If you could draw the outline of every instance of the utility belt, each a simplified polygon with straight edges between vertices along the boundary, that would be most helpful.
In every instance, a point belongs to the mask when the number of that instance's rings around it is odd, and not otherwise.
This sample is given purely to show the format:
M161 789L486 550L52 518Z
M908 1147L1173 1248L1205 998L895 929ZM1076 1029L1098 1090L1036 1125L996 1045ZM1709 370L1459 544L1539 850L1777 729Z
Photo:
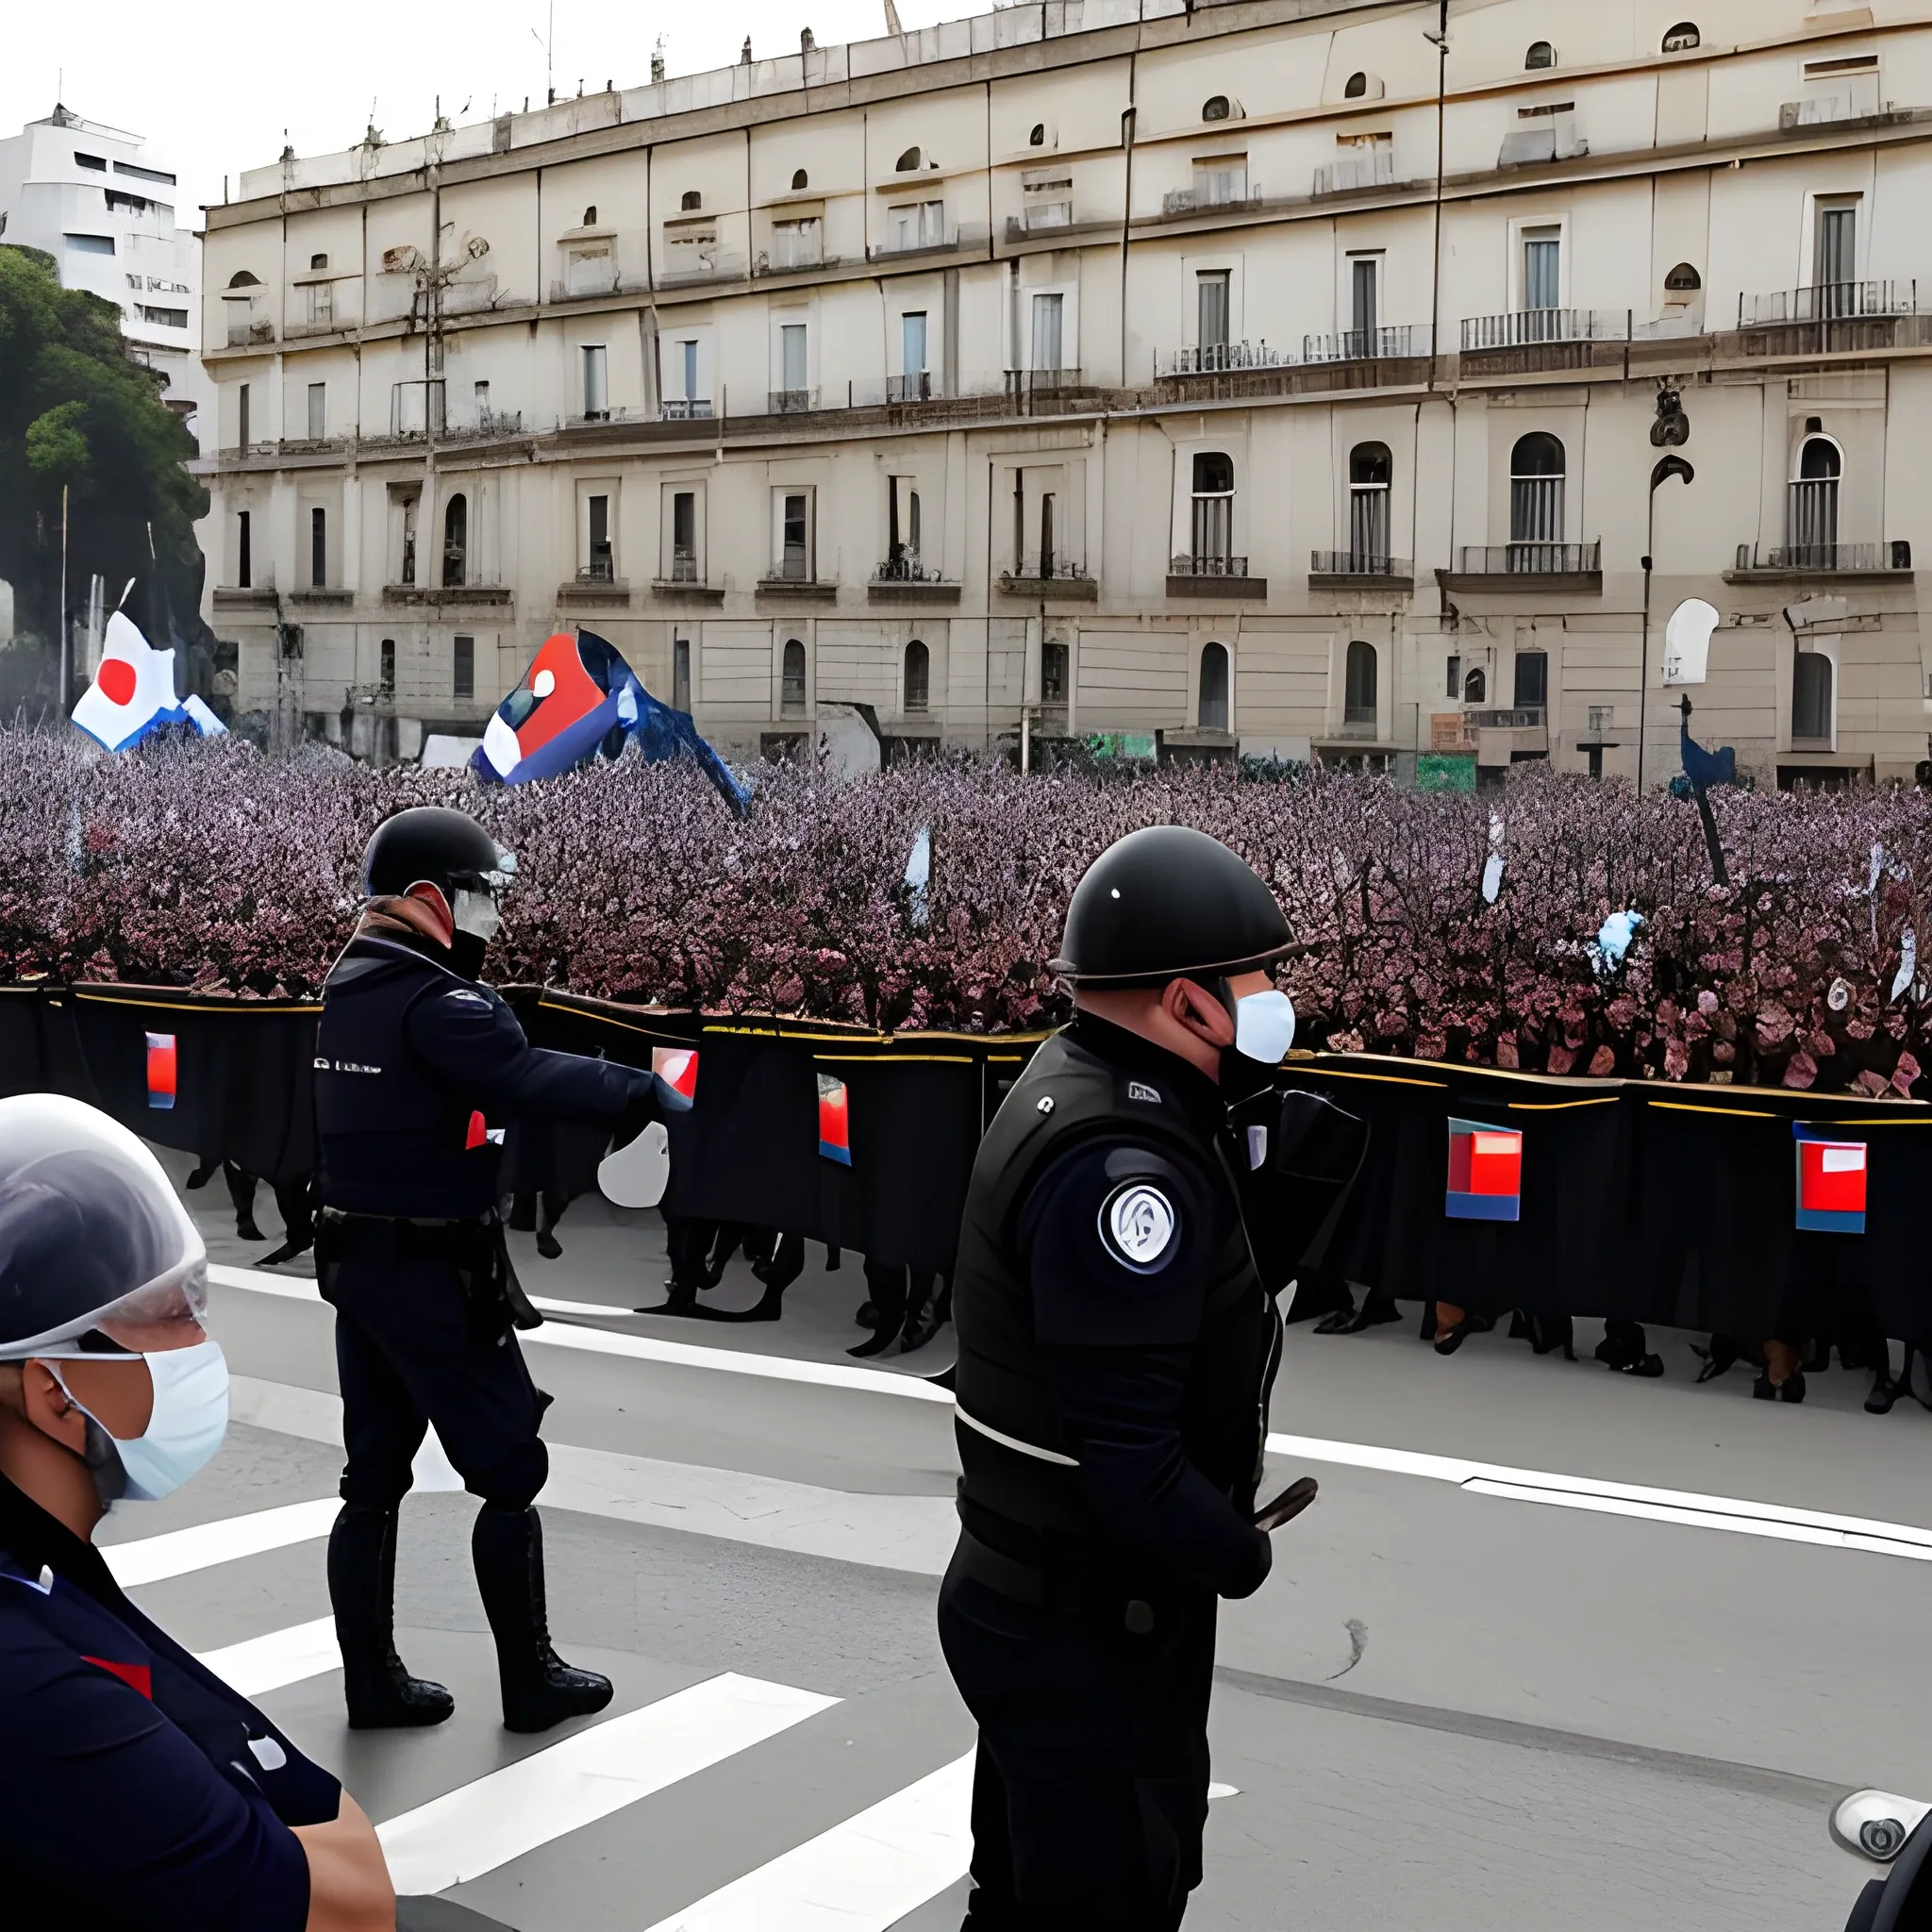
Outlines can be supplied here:
M1028 1527L961 1494L958 1505L963 1531L953 1560L957 1573L1013 1602L1072 1619L1096 1621L1138 1637L1167 1629L1190 1601L1211 1593L1154 1572L1144 1558L1097 1540Z
M452 1220L373 1216L325 1207L316 1215L315 1249L319 1284L324 1299L334 1301L335 1271L341 1265L398 1267L433 1261L449 1267L458 1278L471 1324L479 1340L493 1345L512 1329L532 1330L543 1321L522 1288L508 1249L504 1226L494 1208L483 1216Z

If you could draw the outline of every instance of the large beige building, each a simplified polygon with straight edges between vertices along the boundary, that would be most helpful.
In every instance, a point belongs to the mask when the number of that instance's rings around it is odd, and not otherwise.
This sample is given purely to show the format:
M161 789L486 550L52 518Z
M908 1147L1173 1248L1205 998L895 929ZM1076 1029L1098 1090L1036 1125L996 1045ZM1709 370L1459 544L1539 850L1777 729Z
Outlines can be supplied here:
M203 329L220 396L207 615L237 650L235 708L378 755L412 756L425 730L475 734L546 633L582 624L613 641L650 686L741 753L805 734L822 705L862 702L895 741L1158 731L1170 755L1241 749L1391 762L1435 747L1635 774L1658 783L1677 769L1675 693L1661 687L1663 618L1692 594L1723 612L1693 729L1771 781L1912 777L1932 724L1912 558L1932 548L1932 14L1924 0L1046 0L892 39L804 52L256 171L208 220ZM1654 442L1663 389L1679 393L1689 440Z

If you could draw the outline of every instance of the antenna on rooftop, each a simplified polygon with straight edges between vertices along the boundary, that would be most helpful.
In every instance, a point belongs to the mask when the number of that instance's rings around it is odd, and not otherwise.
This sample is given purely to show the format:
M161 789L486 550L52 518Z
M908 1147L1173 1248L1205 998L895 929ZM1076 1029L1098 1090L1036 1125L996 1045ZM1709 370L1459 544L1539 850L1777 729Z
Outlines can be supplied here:
M547 37L539 35L534 27L530 29L532 36L544 50L546 60L546 103L554 106L556 98L553 74L554 60L554 22L555 8L553 0L548 11L547 27Z

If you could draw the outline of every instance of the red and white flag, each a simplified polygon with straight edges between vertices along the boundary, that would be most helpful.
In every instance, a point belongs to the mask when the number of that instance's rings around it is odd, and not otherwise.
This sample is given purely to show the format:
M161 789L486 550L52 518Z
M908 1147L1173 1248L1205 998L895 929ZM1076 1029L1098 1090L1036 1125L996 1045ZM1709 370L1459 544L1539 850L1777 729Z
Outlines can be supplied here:
M132 621L118 610L108 621L101 661L89 689L73 708L73 722L110 752L131 747L158 724L191 722L203 736L220 733L225 728L198 697L191 697L184 706L175 696L174 651L154 649Z

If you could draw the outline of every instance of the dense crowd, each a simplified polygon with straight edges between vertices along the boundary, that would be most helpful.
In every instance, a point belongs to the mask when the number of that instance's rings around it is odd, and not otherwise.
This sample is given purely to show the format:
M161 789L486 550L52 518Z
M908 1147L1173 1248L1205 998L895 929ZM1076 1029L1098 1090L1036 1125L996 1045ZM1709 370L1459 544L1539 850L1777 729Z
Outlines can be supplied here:
M349 926L358 858L374 824L405 804L461 803L518 854L524 874L489 969L500 983L541 980L583 993L711 1009L769 1010L903 1028L1015 1029L1058 1023L1069 1006L1050 967L1072 884L1102 847L1136 825L1174 820L1214 833L1259 869L1277 890L1305 949L1282 972L1300 1016L1300 1043L1550 1072L1907 1093L1920 1082L1932 1014L1916 956L1932 871L1932 800L1903 791L1799 796L1723 789L1713 802L1734 884L1716 888L1693 804L1531 768L1478 797L1401 791L1383 780L1317 771L1262 781L1220 769L1023 775L962 757L841 783L799 766L758 767L749 819L735 821L694 769L627 759L525 788L483 788L468 773L368 769L319 748L277 758L232 739L101 757L69 737L0 729L0 979L107 979L259 994L313 992ZM930 881L908 885L908 862L924 831L930 840Z

